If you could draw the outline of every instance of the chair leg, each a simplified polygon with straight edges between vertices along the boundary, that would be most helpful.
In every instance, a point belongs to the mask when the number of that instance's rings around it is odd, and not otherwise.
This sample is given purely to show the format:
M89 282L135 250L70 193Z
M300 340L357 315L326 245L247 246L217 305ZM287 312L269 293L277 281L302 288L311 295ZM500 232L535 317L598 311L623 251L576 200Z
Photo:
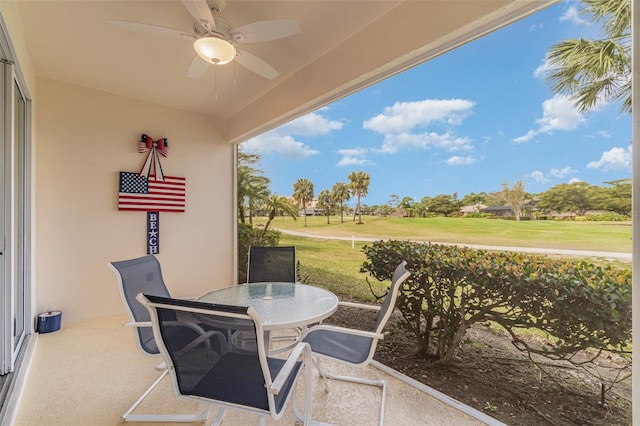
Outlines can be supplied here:
M386 387L387 383L386 380L378 380L358 377L337 375L330 372L321 367L319 358L314 362L325 383L325 391L328 392L328 379L337 380L380 387L382 392L381 399L380 416L379 425L383 426L384 422L384 418L386 397Z
M177 415L133 414L132 411L146 398L168 373L166 368L157 379L153 383L132 405L121 417L121 422L180 422L184 423L201 422L205 422L208 417L208 408L199 414L187 415Z
M325 392L328 393L329 391L327 376L329 373L328 371L321 367L321 362L319 359L315 359L317 360L314 360L314 364L316 367L324 384Z
M213 426L219 426L221 423L225 415L225 407L220 407L218 412L215 418L213 419L212 420L210 424Z

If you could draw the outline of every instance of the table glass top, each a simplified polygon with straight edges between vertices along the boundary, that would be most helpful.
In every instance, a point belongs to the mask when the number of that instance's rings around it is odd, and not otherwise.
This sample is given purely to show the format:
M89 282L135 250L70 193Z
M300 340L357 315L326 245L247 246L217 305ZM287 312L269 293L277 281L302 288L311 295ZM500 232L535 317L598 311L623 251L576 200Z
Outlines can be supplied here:
M305 284L283 283L262 283L242 284L213 291L200 296L198 300L204 302L253 307L260 317L265 329L271 329L293 327L317 322L331 315L337 309L338 299L333 293L325 289Z

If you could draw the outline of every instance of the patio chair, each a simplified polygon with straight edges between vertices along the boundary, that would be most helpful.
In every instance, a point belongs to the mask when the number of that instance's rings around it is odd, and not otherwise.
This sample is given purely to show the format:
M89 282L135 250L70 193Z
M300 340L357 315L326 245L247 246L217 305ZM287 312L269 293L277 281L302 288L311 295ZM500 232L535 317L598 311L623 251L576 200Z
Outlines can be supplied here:
M266 247L250 246L249 253L247 275L247 283L264 282L297 282L296 263L296 253L295 246Z
M249 250L247 274L247 283L268 282L297 282L296 255L296 251L295 246L287 246L269 247L251 246ZM292 334L281 335L271 338L275 341L300 339L302 331L300 328L292 328ZM246 340L244 333L235 335L237 340ZM248 339L252 339L251 334Z
M133 328L137 346L144 355L160 357L159 349L153 335L149 313L146 307L140 304L135 298L141 292L158 296L171 297L163 280L160 263L154 255L148 255L143 257L120 261L108 262L108 267L115 273L118 281L120 293L130 319L124 326ZM161 371L160 375L149 387L129 408L121 417L122 422L193 422L206 420L206 411L198 414L180 415L131 414L138 406L153 390L168 373L165 362L155 367ZM199 329L200 333L204 334L205 330Z
M351 366L367 366L374 356L378 340L383 338L383 330L394 308L399 290L403 282L411 275L405 268L406 260L395 268L392 278L392 282L387 294L381 306L376 306L344 302L339 305L361 308L378 310L377 320L373 331L364 331L328 325L318 325L310 328L302 335L302 341L310 344L315 364L324 380L325 386L325 391L328 391L327 379L332 379L377 386L381 387L382 392L379 424L383 426L386 394L386 380L376 380L365 378L336 375L329 372L321 366L321 359L327 359Z
M218 426L224 417L226 407L259 414L259 424L264 425L267 415L276 420L281 418L284 409L295 390L296 382L304 369L305 373L305 414L303 418L293 403L295 417L307 426L311 420L312 392L311 355L309 345L301 343L296 346L286 359L267 357L263 339L256 339L255 349L253 353L234 351L231 345L204 344L202 339L197 345L189 344L185 350L185 340L172 324L175 318L194 324L207 323L216 328L235 330L240 322L245 327L253 327L254 335L263 336L262 322L253 308L214 304L140 294L137 298L139 302L148 308L157 342L169 370L174 391L178 397L204 402L220 408L212 423Z

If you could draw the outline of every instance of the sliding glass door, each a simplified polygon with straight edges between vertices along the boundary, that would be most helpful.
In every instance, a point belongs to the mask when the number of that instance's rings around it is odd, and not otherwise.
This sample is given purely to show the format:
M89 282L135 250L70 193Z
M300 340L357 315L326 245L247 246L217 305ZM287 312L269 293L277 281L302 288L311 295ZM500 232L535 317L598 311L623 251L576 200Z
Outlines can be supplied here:
M0 175L2 179L0 185L0 288L2 295L0 299L0 376L6 375L14 371L17 359L26 337L31 331L30 322L30 220L30 105L23 86L16 74L14 64L5 58L0 65L1 94L0 92L0 148Z

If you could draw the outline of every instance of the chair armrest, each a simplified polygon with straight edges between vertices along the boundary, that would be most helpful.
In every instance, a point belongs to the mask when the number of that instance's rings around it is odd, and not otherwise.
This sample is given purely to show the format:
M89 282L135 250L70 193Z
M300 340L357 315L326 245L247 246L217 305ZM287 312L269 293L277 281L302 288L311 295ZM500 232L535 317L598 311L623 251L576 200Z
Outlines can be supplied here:
M301 355L304 357L304 362L308 365L310 365L311 359L311 353L310 344L302 342L297 344L287 359L284 365L268 389L269 392L277 395L288 378L294 367Z
M201 335L183 349L184 350L188 350L203 342L209 346L208 340L211 337L216 336L222 343L226 343L226 339L224 335L217 331L207 331L198 325L193 323L177 321L173 321L166 323L169 325L189 328ZM124 324L125 327L133 327L137 328L148 327L152 327L152 322L148 321L146 322L129 322Z
M366 304L349 302L345 302L339 301L338 304L340 306L350 307L377 311L381 310L379 305L370 305Z
M147 322L129 322L124 324L124 327L134 327L138 328L145 327L151 327L152 325L153 324L149 321L145 321Z
M358 336L368 337L374 339L383 339L385 335L376 333L370 331L360 330L331 325L326 325L322 324L324 325L319 325L309 328L307 332L302 338L303 339L308 334L318 331L324 330L346 334Z
M190 343L180 350L180 353L188 352L188 351L202 343L204 343L210 350L209 338L213 337L217 337L221 345L226 345L226 338L221 332L212 330L213 331L208 331L201 335Z

